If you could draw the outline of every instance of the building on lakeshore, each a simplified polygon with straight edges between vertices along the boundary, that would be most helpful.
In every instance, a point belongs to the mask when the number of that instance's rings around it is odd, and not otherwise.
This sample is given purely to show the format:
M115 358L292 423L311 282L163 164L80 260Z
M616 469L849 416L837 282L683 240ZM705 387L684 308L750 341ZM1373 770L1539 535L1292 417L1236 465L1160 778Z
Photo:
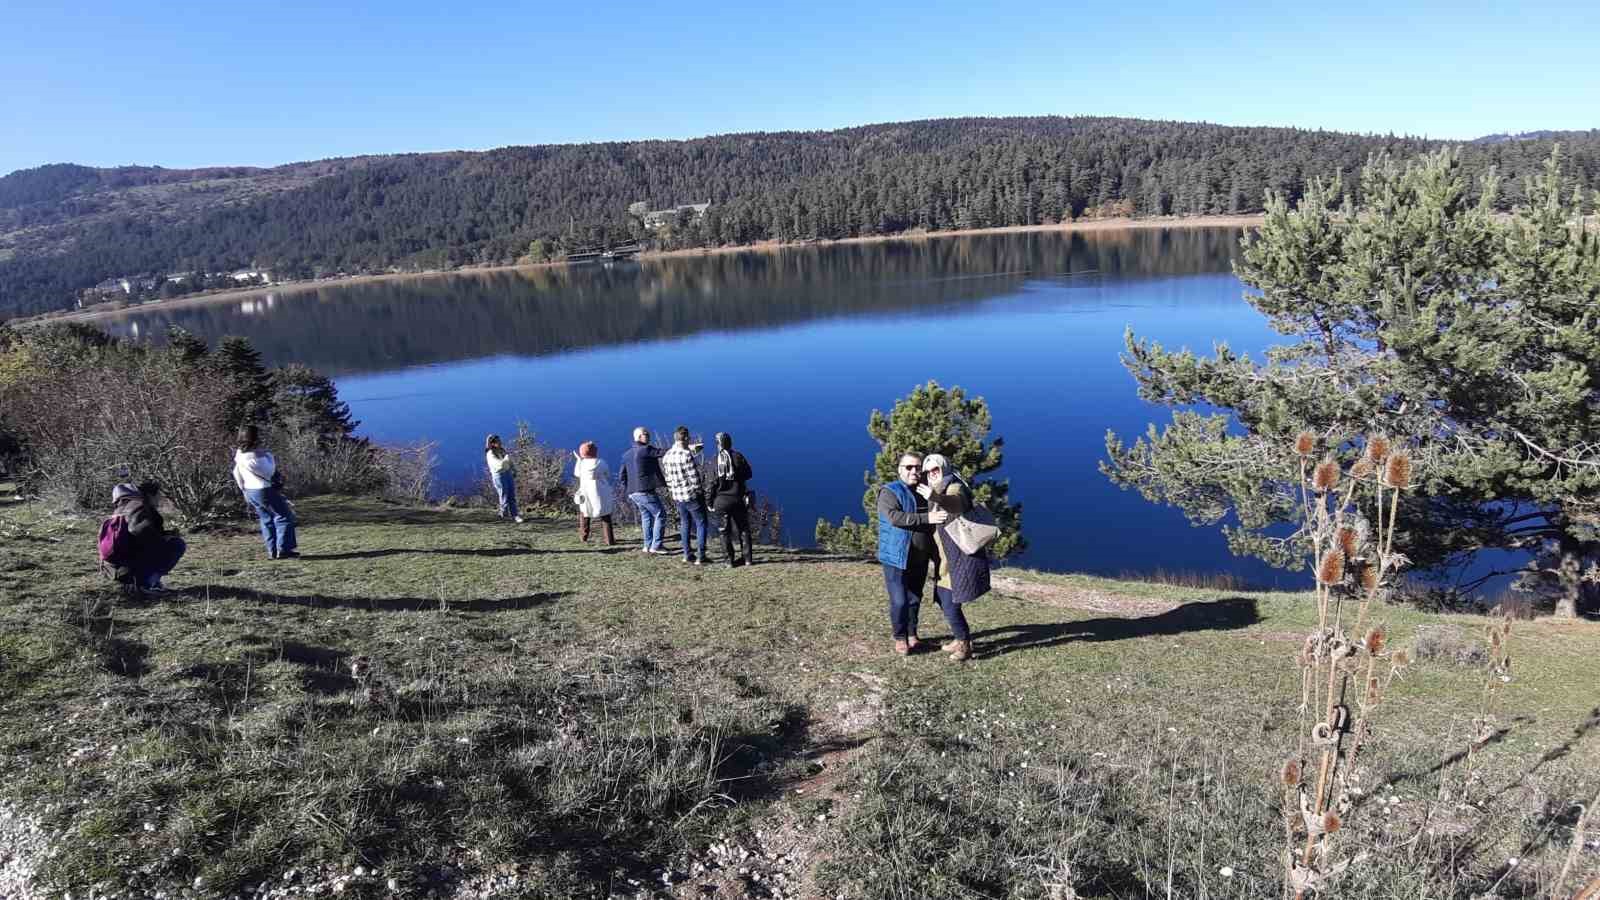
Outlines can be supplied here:
M681 216L687 215L688 222L695 221L702 217L711 205L710 201L702 203L684 204L661 210L647 210L642 202L631 204L628 211L639 218L646 229L654 230L676 223Z

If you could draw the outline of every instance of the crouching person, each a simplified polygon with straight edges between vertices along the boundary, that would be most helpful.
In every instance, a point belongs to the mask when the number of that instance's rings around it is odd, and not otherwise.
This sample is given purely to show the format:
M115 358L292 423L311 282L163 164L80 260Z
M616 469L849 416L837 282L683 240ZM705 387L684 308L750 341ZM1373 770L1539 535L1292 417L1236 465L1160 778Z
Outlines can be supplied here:
M102 524L99 541L100 558L113 569L114 578L145 594L161 594L168 591L162 580L176 567L186 550L186 544L175 532L167 530L159 509L160 486L152 481L137 485L126 483L117 485L112 492L112 515Z

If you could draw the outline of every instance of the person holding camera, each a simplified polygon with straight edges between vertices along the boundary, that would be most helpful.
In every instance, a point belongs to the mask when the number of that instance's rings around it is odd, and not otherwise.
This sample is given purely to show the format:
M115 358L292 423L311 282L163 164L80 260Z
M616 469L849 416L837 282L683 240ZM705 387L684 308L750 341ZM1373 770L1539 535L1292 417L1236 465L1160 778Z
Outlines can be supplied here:
M736 542L742 550L743 565L753 565L753 541L749 521L749 504L753 501L746 483L753 477L752 468L744 455L734 448L730 434L720 432L714 437L717 446L716 473L711 486L711 510L717 514L725 553L730 568L738 567L740 561L735 555Z
M269 559L278 560L298 557L295 514L283 492L283 479L272 453L262 447L258 426L244 425L239 431L233 471L233 476L247 503L257 514Z
M929 503L930 492L922 485L922 454L907 451L898 460L895 480L887 483L879 491L876 506L878 517L878 558L883 568L896 654L906 655L916 650L919 644L917 633L920 604L931 565L937 570L939 555L934 536L934 528L949 520L949 514L941 507Z

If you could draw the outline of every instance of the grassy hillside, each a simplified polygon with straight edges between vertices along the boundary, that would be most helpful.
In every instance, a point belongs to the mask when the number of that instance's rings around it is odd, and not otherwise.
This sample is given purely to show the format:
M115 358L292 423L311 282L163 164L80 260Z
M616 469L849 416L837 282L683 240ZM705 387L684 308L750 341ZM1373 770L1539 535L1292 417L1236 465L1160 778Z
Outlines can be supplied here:
M1303 596L1222 593L1012 571L970 612L979 656L963 666L932 652L901 659L890 653L880 572L873 564L765 548L752 569L696 568L639 553L633 528L618 549L582 544L566 519L507 526L483 510L404 508L361 499L321 498L301 502L303 559L269 563L250 527L194 535L172 596L144 606L121 601L94 573L94 522L10 501L0 518L0 831L28 823L59 834L48 857L0 851L0 881L29 869L35 887L127 896L269 896L294 890L347 896L1277 897L1281 832L1273 774L1293 747L1300 679L1292 659L1315 614ZM1343 847L1373 852L1341 885L1338 897L1545 897L1575 847L1566 893L1600 872L1600 830L1574 844L1575 809L1597 789L1600 624L1519 623L1512 636L1517 676L1503 685L1491 740L1469 759L1464 753L1485 681L1471 658L1484 622L1387 609L1393 640L1424 652L1390 692ZM936 643L947 631L931 603L921 632Z

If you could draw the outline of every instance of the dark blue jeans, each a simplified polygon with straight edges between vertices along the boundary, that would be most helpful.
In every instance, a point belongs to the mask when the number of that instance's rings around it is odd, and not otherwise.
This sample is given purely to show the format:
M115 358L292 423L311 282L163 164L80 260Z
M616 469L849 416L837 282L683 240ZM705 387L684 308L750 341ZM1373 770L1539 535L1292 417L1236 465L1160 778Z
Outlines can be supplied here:
M936 586L935 595L955 640L964 641L970 640L970 634L969 627L960 604L954 602L953 592L948 589Z
M247 501L257 513L264 542L271 558L298 549L295 529L296 521L294 513L280 490L273 488L261 490L246 490L244 494Z
M707 511L703 500L698 497L689 501L681 501L676 504L679 515L680 527L682 534L685 559L705 559L705 553L707 534ZM695 529L698 542L698 558L691 552L690 535L691 522Z
M642 533L643 549L659 551L662 547L665 519L665 509L654 492L635 492L628 495L629 500L638 509Z
M163 578L173 570L186 551L186 544L180 537L168 535L163 538L158 546L150 549L146 557L135 571L139 586L145 588L153 588L159 584Z
M493 481L498 495L499 505L499 514L501 518L516 518L519 514L516 496L514 473L512 469L507 468L493 474Z
M883 563L885 584L888 595L889 615L895 639L902 640L917 633L921 599L928 575L928 561L913 554L908 561L910 569L901 569Z

